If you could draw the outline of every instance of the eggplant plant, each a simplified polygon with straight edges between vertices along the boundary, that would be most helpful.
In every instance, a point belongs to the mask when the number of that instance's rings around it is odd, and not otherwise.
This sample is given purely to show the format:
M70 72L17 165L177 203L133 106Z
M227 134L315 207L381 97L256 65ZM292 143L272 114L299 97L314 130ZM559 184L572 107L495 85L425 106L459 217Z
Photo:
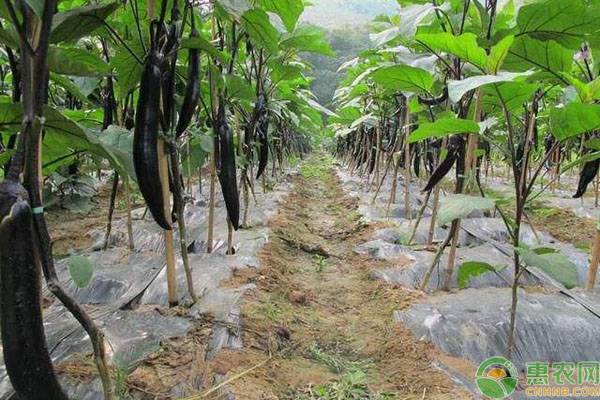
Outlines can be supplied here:
M3 181L0 185L0 256L2 335L7 372L19 399L67 399L55 374L44 336L39 275L43 274L48 288L77 319L89 335L104 390L104 399L115 398L103 334L95 323L63 287L56 273L44 208L50 206L41 189L47 178L67 169L74 181L94 170L101 183L110 175L112 183L104 250L110 246L111 224L120 182L125 189L128 217L129 249L134 250L129 188L139 191L156 224L164 231L170 306L178 303L173 232L177 223L189 298L196 301L186 235L185 206L193 198L191 175L209 166L214 188L217 175L225 202L230 230L228 254L234 253L232 232L240 227L239 186L248 194L255 179L264 178L270 167L273 175L286 167L285 159L311 151L311 135L322 129L324 107L319 109L310 90L309 66L301 61L300 52L332 53L320 30L297 24L305 6L303 0L291 0L282 5L271 1L217 0L209 2L169 1L137 1L90 3L80 0L59 3L53 0L22 2L6 0L0 8L0 80L3 85L0 94L0 159ZM212 248L214 218L209 218L209 252ZM213 214L216 193L213 189L209 213ZM274 26L273 18L278 18L283 26Z
M398 15L377 19L372 37L374 47L343 66L347 76L336 93L337 116L329 121L337 132L337 154L361 174L384 183L378 171L381 163L384 169L383 180L392 170L392 193L388 204L395 201L398 170L404 173L405 215L410 217L411 168L416 176L422 173L419 165L425 165L428 175L421 187L425 195L425 202L418 215L423 213L433 192L432 215L428 241L432 244L435 220L450 225L447 236L438 247L434 260L420 287L425 289L446 248L450 247L446 264L444 288L449 289L453 277L461 220L475 210L496 209L506 226L511 242L511 248L501 248L513 258L512 305L507 328L507 355L514 350L519 281L526 271L542 270L567 290L576 284L575 266L563 256L523 244L522 226L529 221L527 209L540 192L535 187L544 175L550 175L553 182L573 166L582 165L576 197L580 197L598 174L598 153L594 139L600 126L597 87L598 67L593 56L599 29L600 4L584 0L538 0L521 4L491 0L422 2L403 0ZM514 190L513 211L505 212L488 198L481 176L492 158L503 160L507 165ZM454 169L454 193L439 206L440 186ZM592 287L596 275L600 246L595 242L588 286ZM561 157L572 154L574 144L579 157L566 168L556 167ZM478 263L476 275L494 270L491 266ZM418 218L409 245L420 222ZM552 185L542 184L542 192Z

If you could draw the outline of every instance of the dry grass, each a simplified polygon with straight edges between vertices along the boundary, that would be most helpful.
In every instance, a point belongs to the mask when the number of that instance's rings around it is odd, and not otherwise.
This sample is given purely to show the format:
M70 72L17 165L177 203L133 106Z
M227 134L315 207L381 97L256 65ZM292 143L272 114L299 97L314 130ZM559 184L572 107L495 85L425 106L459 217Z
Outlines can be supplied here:
M259 290L248 298L242 311L246 327L244 335L246 349L238 353L224 353L219 357L228 368L229 376L247 370L269 356L273 360L230 384L238 399L305 399L328 398L327 394L346 393L344 398L379 399L389 398L422 399L425 392L428 399L471 398L467 394L457 389L447 376L431 365L439 354L430 344L417 340L404 328L393 322L392 312L407 307L421 295L371 280L372 269L383 267L382 262L369 260L353 253L353 248L376 227L361 224L355 200L345 196L337 179L329 167L324 171L311 169L308 175L294 178L294 190L283 203L280 213L271 223L273 238L260 255L262 267L254 277L243 277L258 284ZM328 163L312 160L321 166Z

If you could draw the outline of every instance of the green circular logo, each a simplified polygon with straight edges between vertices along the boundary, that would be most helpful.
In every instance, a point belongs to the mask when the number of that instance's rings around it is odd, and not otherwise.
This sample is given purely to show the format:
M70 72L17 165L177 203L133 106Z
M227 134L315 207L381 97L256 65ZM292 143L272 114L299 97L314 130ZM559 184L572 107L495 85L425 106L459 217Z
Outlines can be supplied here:
M497 356L488 359L481 363L476 374L476 384L483 395L493 399L503 399L514 393L518 382L518 373L516 368L512 362L503 357Z

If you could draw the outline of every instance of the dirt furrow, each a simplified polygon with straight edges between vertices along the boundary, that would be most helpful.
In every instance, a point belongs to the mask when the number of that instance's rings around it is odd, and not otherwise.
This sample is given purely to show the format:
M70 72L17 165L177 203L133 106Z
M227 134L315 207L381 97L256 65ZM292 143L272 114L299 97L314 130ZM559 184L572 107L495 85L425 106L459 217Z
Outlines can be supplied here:
M273 237L261 254L261 269L253 272L241 271L234 278L237 282L254 282L258 287L246 300L242 310L245 350L221 352L215 361L220 372L234 378L229 386L237 399L452 399L471 398L466 393L456 387L445 374L433 366L435 359L440 356L430 344L416 340L409 332L393 322L392 313L408 306L421 295L371 279L371 271L385 265L355 254L353 250L376 226L362 224L356 202L345 195L328 157L317 155L304 164L299 175L293 178L293 190L285 200L277 217L270 222Z

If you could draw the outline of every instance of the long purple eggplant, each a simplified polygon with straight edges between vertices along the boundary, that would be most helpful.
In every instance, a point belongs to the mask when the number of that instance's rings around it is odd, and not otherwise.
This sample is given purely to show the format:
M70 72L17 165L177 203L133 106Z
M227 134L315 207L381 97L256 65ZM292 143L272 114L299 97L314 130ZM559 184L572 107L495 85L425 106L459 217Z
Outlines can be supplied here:
M445 159L438 167L431 176L426 186L423 190L423 192L427 192L432 190L449 172L456 162L460 155L460 147L462 144L462 137L459 135L455 135L450 138L448 148L448 153Z
M233 133L227 122L224 103L222 100L220 103L216 129L217 135L216 141L217 147L217 161L218 177L222 190L229 219L235 231L239 229L239 195L237 185L237 178L235 154L235 147Z
M142 78L139 99L137 104L134 134L134 149L133 156L138 185L149 209L157 224L167 231L173 229L165 214L165 207L159 170L159 158L157 146L158 141L160 114L161 86L161 72L159 66L158 55L153 54L147 59Z
M592 182L598 173L600 166L600 159L596 159L585 164L581 172L579 180L578 187L577 191L573 198L580 198L584 195L587 190L588 185Z
M259 163L256 178L257 180L263 174L267 166L268 162L268 154L269 152L268 137L269 121L267 115L263 115L262 119L260 122L258 130L259 148Z
M34 228L32 211L29 205L27 191L19 184L5 180L0 187L0 322L5 366L11 383L19 399L34 400L68 400L57 379L49 354L44 333L41 306L41 268L37 237Z
M188 78L183 103L179 114L179 118L176 129L176 134L179 138L185 131L191 122L199 102L200 96L200 86L199 82L200 66L199 49L190 48L188 55ZM193 29L189 37L196 37L199 35L197 30Z

